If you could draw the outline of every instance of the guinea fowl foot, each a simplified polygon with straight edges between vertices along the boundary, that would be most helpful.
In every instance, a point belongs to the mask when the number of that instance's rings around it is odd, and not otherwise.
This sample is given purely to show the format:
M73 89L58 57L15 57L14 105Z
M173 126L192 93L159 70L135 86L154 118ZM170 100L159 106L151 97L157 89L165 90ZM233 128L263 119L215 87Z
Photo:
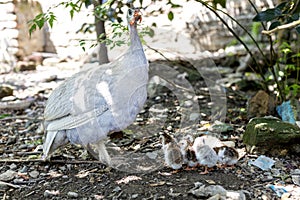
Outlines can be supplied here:
M206 166L205 165L205 170L204 171L199 173L199 174L204 175L209 173L208 167Z
M216 166L220 169L234 169L235 167L235 165L231 165L224 164Z
M172 174L175 174L181 171L180 169L176 170L174 170L170 173Z
M187 166L184 170L189 171L193 171L197 169L197 166L193 167L191 167Z

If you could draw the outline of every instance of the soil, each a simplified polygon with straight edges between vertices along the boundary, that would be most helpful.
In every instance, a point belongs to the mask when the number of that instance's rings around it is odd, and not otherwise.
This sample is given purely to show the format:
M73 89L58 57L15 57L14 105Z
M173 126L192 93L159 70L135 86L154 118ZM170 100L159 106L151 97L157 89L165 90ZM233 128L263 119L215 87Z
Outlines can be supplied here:
M32 95L33 101L27 109L1 109L0 148L1 155L0 175L9 170L16 172L6 183L13 184L8 186L0 184L0 193L1 199L70 199L74 198L83 199L200 199L191 193L197 181L207 185L220 185L230 191L243 191L247 199L281 199L266 185L280 183L294 185L290 176L290 171L300 167L300 158L296 155L290 155L271 157L276 161L275 168L279 173L264 171L249 164L249 160L256 158L260 155L245 153L245 145L242 143L241 136L247 123L246 110L247 95L228 89L227 96L227 115L225 122L231 125L232 129L223 131L220 135L220 139L233 141L236 148L244 152L236 166L223 168L214 167L208 174L202 175L203 168L199 167L194 170L181 170L174 172L174 170L164 166L148 173L132 173L117 170L106 166L93 159L90 155L86 155L82 148L74 145L67 145L55 153L50 161L40 161L43 132L38 131L41 123L44 106L51 90L44 89ZM168 109L167 118L160 131L173 134L179 125L181 115L176 109L179 103L172 91L165 87L161 87L147 100L145 108L137 117L137 121L126 131L109 136L115 143L130 151L139 146L138 151L149 152L160 148L158 142L159 130L147 138L141 137L135 137L133 133L141 131L146 124L157 123L157 121L150 121L151 117L148 111L151 106L160 103ZM193 88L198 88L196 92L198 96L203 96L198 99L201 112L201 121L210 121L209 96L207 90L200 89L205 86L204 80L199 78L192 78ZM24 79L40 71L25 73ZM60 78L53 81L60 82ZM298 199L293 196L289 199ZM187 66L181 63L180 65Z

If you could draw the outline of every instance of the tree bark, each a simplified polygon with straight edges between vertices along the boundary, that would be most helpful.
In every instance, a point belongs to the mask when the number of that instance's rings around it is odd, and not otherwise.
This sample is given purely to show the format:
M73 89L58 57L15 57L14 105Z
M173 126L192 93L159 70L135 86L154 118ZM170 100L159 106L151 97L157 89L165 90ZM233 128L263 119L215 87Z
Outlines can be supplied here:
M95 17L95 24L97 37L98 46L98 54L99 64L109 63L107 47L105 43L100 43L98 42L99 40L103 40L106 38L105 25L105 21L101 20L96 16ZM95 7L102 4L102 0L94 0L93 2ZM105 34L103 36L99 38L99 37L101 34Z

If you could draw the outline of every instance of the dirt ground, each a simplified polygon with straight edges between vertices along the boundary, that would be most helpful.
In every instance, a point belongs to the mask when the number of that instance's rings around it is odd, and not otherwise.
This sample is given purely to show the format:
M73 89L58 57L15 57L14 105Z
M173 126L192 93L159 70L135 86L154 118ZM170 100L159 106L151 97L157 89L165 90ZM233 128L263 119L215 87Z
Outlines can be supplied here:
M144 173L136 173L120 171L106 166L93 159L90 155L86 155L82 148L72 145L68 145L56 152L50 161L44 162L40 160L43 133L38 131L41 122L44 106L51 89L44 89L32 95L30 106L24 109L1 109L0 148L0 177L8 171L12 173L5 178L0 178L4 183L0 183L0 199L70 199L74 198L83 199L208 199L209 196L200 197L194 194L197 183L201 183L207 186L212 185L220 185L228 191L241 191L247 199L281 199L267 185L274 184L290 185L292 189L296 187L293 183L290 174L292 170L299 168L300 160L298 155L286 155L282 157L271 157L277 162L271 171L263 171L256 167L249 164L250 160L256 159L259 155L247 153L241 157L237 165L233 168L227 168L221 169L216 167L208 174L202 176L203 167L188 171L183 169L175 173L167 167L163 166L153 171ZM156 88L155 94L148 98L144 109L138 116L133 126L123 132L111 135L111 140L129 151L136 150L142 152L149 152L160 149L158 142L159 132L167 132L172 135L179 126L181 115L177 108L179 103L172 91L165 87ZM245 113L247 97L240 93L227 89L227 114L225 122L231 125L232 129L223 131L220 135L220 139L233 141L237 149L245 153L245 147L242 141L241 136L248 121ZM208 91L204 89L205 83L202 78L191 78L191 71L186 71L186 67L182 67L181 73L186 72L197 93L201 112L201 121L210 121L209 96ZM153 133L148 137L136 137L133 133L142 131L145 125L159 123L159 119L153 120L148 110L155 104L160 104L167 108L164 124L161 126L161 130ZM27 73L21 77L26 79L39 71ZM54 79L51 84L57 83L63 80ZM296 199L300 196L291 195L289 199ZM18 91L27 89L18 87ZM33 84L27 87L34 87Z

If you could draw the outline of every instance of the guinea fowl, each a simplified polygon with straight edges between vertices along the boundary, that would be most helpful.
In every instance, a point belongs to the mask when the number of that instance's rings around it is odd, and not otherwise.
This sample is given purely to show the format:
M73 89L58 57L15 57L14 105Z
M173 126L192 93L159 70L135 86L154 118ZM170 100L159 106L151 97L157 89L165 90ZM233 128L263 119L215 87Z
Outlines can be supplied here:
M130 46L128 50L116 60L110 63L87 68L72 76L55 89L50 96L46 105L44 115L45 139L43 147L43 156L45 160L59 147L69 142L82 145L85 148L97 159L104 163L109 165L111 160L104 143L108 133L121 130L125 128L133 122L146 101L147 95L148 69L149 65L145 55L143 49L140 39L137 33L137 22L141 22L141 14L139 9L128 9L127 18L130 35Z

